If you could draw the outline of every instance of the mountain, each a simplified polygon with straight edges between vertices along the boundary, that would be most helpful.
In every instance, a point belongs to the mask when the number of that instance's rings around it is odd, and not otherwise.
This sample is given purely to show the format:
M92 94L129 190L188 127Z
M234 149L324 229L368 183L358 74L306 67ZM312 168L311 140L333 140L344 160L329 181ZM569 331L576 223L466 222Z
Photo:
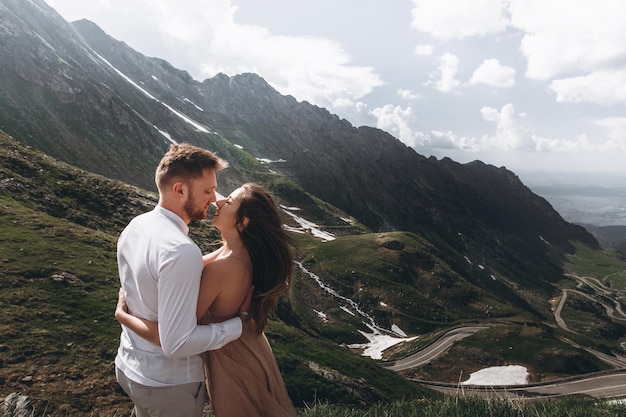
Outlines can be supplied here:
M626 226L620 225L598 226L587 224L580 224L594 236L603 247L608 248L612 248L626 256Z
M321 108L279 94L257 75L217 76L199 83L162 60L141 55L123 43L109 37L91 22L80 21L70 25L40 0L3 0L2 70L4 77L0 102L0 128L52 156L100 174L153 190L153 169L171 139L201 145L214 150L232 163L222 180L228 189L245 180L261 180L271 172L281 173L300 188L350 214L372 230L405 230L429 235L462 253L479 242L478 254L500 245L504 257L531 256L542 269L553 263L542 248L540 236L560 251L571 250L570 240L597 246L595 239L578 226L567 223L544 200L531 193L512 172L477 162L465 165L423 157L382 130L365 127L356 128ZM280 161L268 164L254 163L256 159Z
M491 351L493 343L483 343L484 357L475 353L456 363L437 362L417 376L456 381L459 366L471 367L514 361L528 365L536 378L602 369L595 359L564 342L549 301L560 294L564 281L564 264L579 249L598 250L598 241L581 226L566 222L546 200L533 193L512 171L477 161L467 164L424 157L381 129L353 126L324 109L279 93L257 74L219 75L200 82L163 60L142 55L88 21L67 22L41 0L0 0L0 129L8 135L2 146L16 151L3 155L0 188L7 213L15 202L62 222L64 230L79 227L105 234L106 272L116 274L111 244L127 220L154 203L154 167L171 142L187 142L210 149L229 161L230 167L218 176L223 195L245 181L257 181L272 191L285 207L285 223L306 233L296 234L299 266L291 293L280 305L271 340L294 399L313 402L311 386L319 399L359 405L394 398L371 382L379 375L363 358L345 359L345 345L363 343L371 320L391 334L393 326L422 337L399 354L414 351L449 327L478 322L504 326L486 333L485 340L509 340L532 337L534 356ZM624 329L604 317L576 337L576 343L609 352L620 347L615 335ZM29 265L3 272L25 288L30 281L65 274L87 280L90 274L65 261L62 270ZM45 176L51 165L23 163L30 152L42 152L38 158L72 166L57 177ZM215 244L215 233L200 225L192 230L205 251ZM108 303L115 299L115 281L99 289ZM1 351L4 363L21 364L28 358ZM316 226L336 238L325 243L310 233ZM397 394L408 389L384 373L391 386L398 385ZM324 345L324 350L307 349L296 342ZM25 243L18 238L10 247L18 251ZM344 303L358 305L363 314L348 309ZM114 322L103 333L114 335ZM14 376L5 377L5 381L18 385ZM6 266L18 259L7 256ZM555 360L566 353L569 361ZM17 221L7 214L3 222ZM110 350L100 354L110 360ZM305 218L307 227L296 221ZM331 350L340 346L341 355Z
M453 354L405 376L450 381L458 378L458 371L512 360L529 365L534 378L573 374L603 369L603 365L590 354L555 338L552 330L524 311L511 306L465 280L446 262L451 258L420 237L406 232L356 233L325 242L307 234L294 234L301 257L289 296L283 299L266 332L291 396L297 407L319 403L341 404L366 408L376 403L415 398L432 398L435 394L345 347L365 342L361 331L401 328L420 337L385 358L392 359L428 345L446 328L470 322L497 324L472 342L481 348L457 346ZM112 315L118 291L114 245L120 231L131 218L156 204L157 194L71 166L21 144L0 130L0 227L2 259L0 266L0 313L3 317L0 345L0 395L17 392L28 395L39 409L76 416L128 414L131 405L115 381L112 366L120 330ZM219 244L217 232L205 222L192 222L190 235L207 251ZM503 356L493 338L517 346L514 354L508 348ZM624 332L621 326L612 332ZM521 351L530 357L519 357Z

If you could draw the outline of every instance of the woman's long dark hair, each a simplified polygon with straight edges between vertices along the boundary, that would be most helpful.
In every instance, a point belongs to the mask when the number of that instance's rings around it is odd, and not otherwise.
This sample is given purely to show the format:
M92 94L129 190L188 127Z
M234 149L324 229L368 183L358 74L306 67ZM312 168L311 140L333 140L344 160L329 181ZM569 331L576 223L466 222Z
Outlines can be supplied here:
M252 283L255 287L253 300L250 310L250 315L256 326L256 330L260 333L264 330L267 324L268 317L275 311L279 297L287 291L291 281L293 270L293 257L291 249L291 238L283 227L278 208L272 196L262 187L253 183L246 183L241 187L243 191L239 196L240 205L237 215L237 224L241 225L239 233L244 244L249 253L252 264Z

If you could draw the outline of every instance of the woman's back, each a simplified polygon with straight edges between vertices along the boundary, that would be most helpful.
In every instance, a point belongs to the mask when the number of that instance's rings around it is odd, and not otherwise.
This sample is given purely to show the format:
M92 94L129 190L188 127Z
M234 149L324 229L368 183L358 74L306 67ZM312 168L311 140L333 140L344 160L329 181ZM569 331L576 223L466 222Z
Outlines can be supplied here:
M198 318L203 317L209 309L214 322L220 322L236 316L243 301L250 288L252 276L252 268L249 256L246 250L243 248L236 251L225 251L205 266L201 280L197 312Z

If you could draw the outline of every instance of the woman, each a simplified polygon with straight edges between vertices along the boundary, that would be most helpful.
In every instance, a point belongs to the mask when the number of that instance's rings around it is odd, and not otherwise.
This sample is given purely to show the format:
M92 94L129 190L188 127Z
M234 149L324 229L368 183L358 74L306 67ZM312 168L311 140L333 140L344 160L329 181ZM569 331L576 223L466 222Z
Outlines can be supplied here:
M279 297L287 291L293 270L293 264L289 236L283 228L278 209L272 197L261 187L251 182L234 191L228 198L215 202L218 208L214 215L213 224L222 234L222 247L204 257L205 265L201 280L197 314L200 324L223 321L236 315L251 286L254 286L254 295L249 314L250 320L245 320L241 337L218 350L210 351L203 354L207 387L216 417L265 416L295 416L296 412L289 398L274 357L263 331L266 327L268 316L275 310ZM133 316L126 311L125 301L121 293L115 315L118 321L146 339L159 345L158 324Z

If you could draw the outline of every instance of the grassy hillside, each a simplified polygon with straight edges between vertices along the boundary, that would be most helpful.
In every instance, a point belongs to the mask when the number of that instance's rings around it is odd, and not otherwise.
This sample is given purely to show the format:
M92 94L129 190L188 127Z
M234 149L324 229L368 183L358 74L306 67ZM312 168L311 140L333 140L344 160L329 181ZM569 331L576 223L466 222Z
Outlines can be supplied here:
M78 410L85 411L95 408L106 410L127 409L129 404L119 390L113 376L113 362L119 330L112 316L116 296L115 239L110 235L77 225L24 206L5 196L0 196L0 232L3 237L0 249L3 257L0 273L0 313L6 318L2 322L0 335L0 380L3 396L17 391L30 396L41 409L45 407L71 412Z
M38 410L59 411L74 414L99 412L127 414L131 404L114 381L113 362L118 342L119 326L112 317L118 288L115 247L118 234L131 217L152 207L157 197L145 191L73 168L24 147L0 132L0 254L0 313L5 318L0 325L0 396L19 391L33 399ZM428 395L428 391L336 344L276 320L271 323L267 333L294 402L300 407L318 401L355 405ZM217 244L215 231L206 223L193 223L191 235L207 250Z
M615 339L603 338L588 339L583 335L571 335L525 311L495 299L480 287L466 281L445 262L445 256L418 236L408 233L394 232L381 234L367 234L339 238L331 242L317 243L308 248L303 265L344 296L354 300L375 319L380 326L388 329L394 323L407 333L421 335L417 340L396 346L385 352L383 359L391 360L408 355L428 345L446 329L457 326L476 324L488 324L490 328L459 342L437 359L420 368L403 372L406 377L455 383L459 377L486 367L510 364L520 364L526 366L533 382L605 369L609 367L586 351L572 346L564 339L574 337L583 345L590 345L605 351L618 347ZM298 291L296 310L316 332L339 343L355 343L359 336L355 329L370 332L363 323L363 319L346 313L338 299L322 290L310 278L298 280L294 291ZM324 312L327 321L323 322L315 315L316 310ZM596 322L590 321L587 326L594 328ZM551 304L544 299L546 311ZM605 322L597 321L598 327Z
M299 264L291 291L280 303L276 319L271 321L267 334L295 405L306 408L313 404L335 404L358 409L395 401L437 397L430 391L404 377L452 382L482 367L515 363L527 366L534 381L604 369L608 367L582 349L571 347L563 337L608 353L618 350L624 328L608 319L596 319L598 309L563 309L575 326L574 313L587 320L586 331L572 335L520 307L494 297L493 287L498 285L513 294L515 289L503 276L492 276L488 268L446 255L418 235L403 232L371 233L361 225L333 221L344 214L285 182L273 179L272 187L303 202L304 213L316 213L316 219L327 219L338 239L324 243L307 233L294 234ZM38 409L77 415L128 413L131 405L114 380L113 365L120 329L113 316L118 286L115 249L118 234L132 217L155 206L156 194L74 168L23 146L0 131L0 312L5 318L0 324L0 395L17 392L30 396ZM360 332L371 332L372 323L384 330L395 326L418 339L386 350L384 360L402 357L427 345L448 328L469 324L490 324L490 329L463 340L429 365L398 375L346 346L367 341ZM624 288L625 262L613 253L594 251L582 246L569 260L568 272L597 276L618 290ZM203 221L191 224L191 235L206 252L219 243L215 230ZM549 299L536 301L550 315ZM471 268L472 283L462 277ZM574 287L575 281L562 283Z

